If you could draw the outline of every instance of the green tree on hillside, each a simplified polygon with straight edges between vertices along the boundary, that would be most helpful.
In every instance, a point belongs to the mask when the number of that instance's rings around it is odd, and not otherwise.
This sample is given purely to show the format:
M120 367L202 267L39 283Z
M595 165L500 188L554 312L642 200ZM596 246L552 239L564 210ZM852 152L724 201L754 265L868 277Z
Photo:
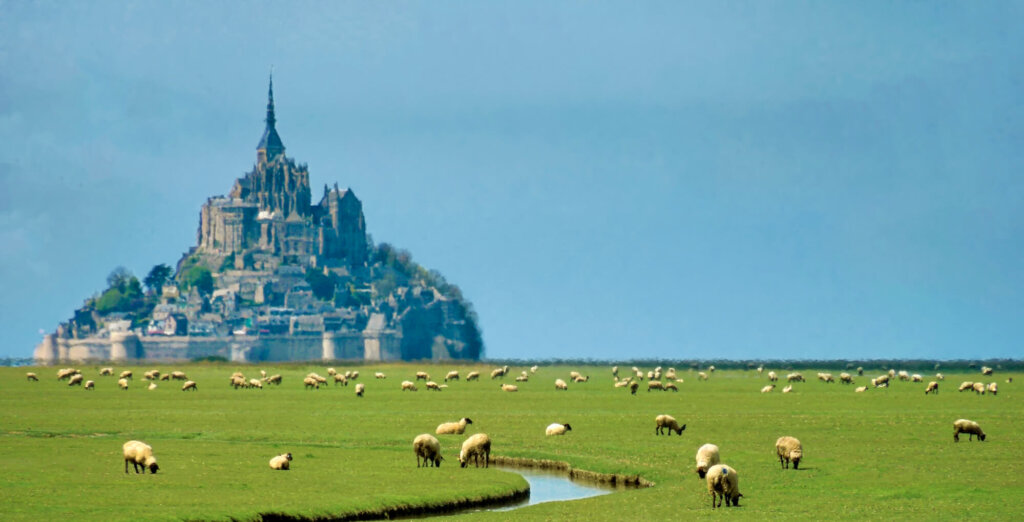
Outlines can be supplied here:
M149 294L159 294L164 284L166 284L171 276L173 271L168 265L162 263L152 267L148 274L144 279L143 282Z

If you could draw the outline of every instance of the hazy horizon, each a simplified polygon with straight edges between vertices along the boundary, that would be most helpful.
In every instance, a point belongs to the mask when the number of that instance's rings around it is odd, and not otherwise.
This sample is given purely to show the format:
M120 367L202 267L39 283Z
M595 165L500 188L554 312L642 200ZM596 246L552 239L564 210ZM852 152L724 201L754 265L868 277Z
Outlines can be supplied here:
M0 357L29 357L40 338L105 286L106 275L120 265L143 277L155 263L173 264L194 242L200 207L207 197L223 194L252 166L265 115L267 76L273 65L278 128L289 157L308 165L314 194L325 184L351 188L363 203L368 231L377 243L389 242L461 288L479 316L488 359L704 360L787 359L901 359L982 360L1021 357L1024 334L1024 103L1024 33L1021 3L586 2L446 3L103 2L43 4L0 2L0 283Z

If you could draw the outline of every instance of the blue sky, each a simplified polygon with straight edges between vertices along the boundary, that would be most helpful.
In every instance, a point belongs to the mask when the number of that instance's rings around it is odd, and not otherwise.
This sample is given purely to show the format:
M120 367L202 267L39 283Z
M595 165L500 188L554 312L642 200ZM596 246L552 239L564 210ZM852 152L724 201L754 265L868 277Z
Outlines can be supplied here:
M200 206L251 168L263 124L268 70L274 65L278 129L290 156L309 165L312 184L350 186L361 199L373 239L410 250L415 260L459 285L479 312L488 356L498 358L953 358L1021 357L1024 334L1024 33L1022 4L1013 2L162 2L0 3L0 356L27 357L40 337L103 286L107 273L120 264L143 276L156 263L174 263L194 242Z

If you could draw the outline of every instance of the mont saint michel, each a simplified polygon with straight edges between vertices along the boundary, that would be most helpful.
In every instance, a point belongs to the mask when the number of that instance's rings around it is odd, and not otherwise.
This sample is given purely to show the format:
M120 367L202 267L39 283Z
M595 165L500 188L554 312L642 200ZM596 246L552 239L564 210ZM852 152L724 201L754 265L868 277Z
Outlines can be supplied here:
M277 130L271 77L264 132L256 148L256 160L251 170L233 183L227 195L209 197L200 210L196 244L183 255L175 267L157 265L141 280L121 267L108 276L108 288L90 298L36 347L34 357L41 362L101 360L183 360L211 357L237 361L479 359L484 349L475 313L456 285L448 283L440 273L427 270L413 262L410 254L385 243L374 245L368 235L361 202L352 189L325 185L315 204L307 166L286 155L284 143Z

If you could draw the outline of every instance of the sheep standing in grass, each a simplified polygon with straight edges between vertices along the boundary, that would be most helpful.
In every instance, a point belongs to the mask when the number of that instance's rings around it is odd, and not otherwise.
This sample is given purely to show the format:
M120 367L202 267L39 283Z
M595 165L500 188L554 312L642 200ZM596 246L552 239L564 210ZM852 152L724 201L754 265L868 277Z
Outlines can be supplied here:
M269 460L269 464L270 468L274 470L290 470L290 462L293 458L291 452L284 454L276 456Z
M465 417L457 421L443 423L437 426L435 433L440 435L447 434L457 434L461 435L465 432L466 426L473 423L471 419Z
M422 467L428 467L432 464L435 467L439 467L443 459L438 439L429 434L421 434L414 439L413 448L417 458L417 467L421 467L421 458L422 460Z
M274 374L267 378L267 383L270 384L280 385L282 380L282 376L279 374Z
M912 375L911 376L911 381L914 382L923 382L923 376L919 374L914 374Z
M958 388L958 391L962 392L964 391L973 390L973 387L974 383L970 381L963 381Z
M991 367L983 366L981 369L982 374L985 375L991 375L993 374L993 370Z
M989 393L993 395L997 395L998 389L997 384L996 382L992 382L986 388Z
M504 377L504 376L507 372L507 366L503 368L499 368L492 370L491 375L491 379L495 379L499 377Z
M445 378L444 379L445 382L448 382L450 380L459 380L460 376L458 371L453 370L447 373Z
M194 381L189 380L184 383L182 387L182 391L197 391L197 385L195 381Z
M959 419L954 422L954 441L959 442L959 433L964 433L969 434L969 441L973 440L974 435L978 437L980 441L985 441L986 436L980 427L977 422L965 419Z
M739 480L737 471L726 464L717 464L709 469L706 476L708 491L712 496L712 508L721 507L723 499L726 506L738 506L739 499L743 495L739 492L738 485Z
M319 382L313 377L308 376L303 379L304 389L319 389Z
M629 385L630 390L632 395L636 395L636 393L639 387L639 383L635 381L631 381Z
M538 365L532 365L530 369L530 373L535 373L538 371L539 367Z
M778 439L776 443L776 451L781 465L784 469L788 469L791 461L794 470L798 469L799 464L802 458L802 445L798 439L788 436L783 436Z
M76 374L71 377L68 382L68 386L82 385L84 378L81 374Z
M100 375L103 376L112 376L114 371L113 368L109 367L105 367L100 370Z
M382 372L376 372L375 375L375 379L386 379L386 375Z
M720 463L720 455L718 446L710 443L704 445L699 448L696 454L696 472L701 479L705 478L708 470L713 466Z
M515 385L503 384L499 386L502 391L511 392L517 392L519 387Z
M560 390L567 391L567 383L563 380L559 378L555 380L555 388L556 390Z
M844 384L853 384L852 375L844 372L840 374L840 382Z
M668 428L668 436L671 436L672 431L674 431L681 436L681 432L686 429L686 425L684 423L681 427L673 416L665 414L656 416L656 435L661 435L664 429Z
M938 393L939 383L936 381L931 381L927 386L925 392L925 394L933 393L933 391L936 395Z
M130 370L124 370L126 371L122 371L119 377L119 378L124 379L132 379L133 377L133 372Z
M132 440L123 444L123 454L125 465L125 473L128 474L128 465L130 461L133 465L136 473L140 473L144 474L147 468L151 474L155 474L159 468L151 446L140 441Z
M545 431L546 436L563 435L568 431L571 431L572 427L568 424L564 424L554 423L548 426Z
M707 374L704 372L699 372L698 375L699 380L708 380L708 374Z
M348 379L345 375L336 373L333 377L335 386L339 385L348 386Z
M363 397L365 390L365 385L362 383L358 383L355 387L355 393L357 397Z
M180 371L173 371L171 374L171 379L174 380L188 380L187 376L184 372Z
M794 372L787 375L786 378L788 382L805 382L804 377L799 372Z
M37 381L39 380L37 374L33 372L26 372L26 377L28 381Z
M678 392L678 388L676 384L673 382L668 382L663 385L663 387L664 391L668 391L670 390L674 392Z
M67 379L76 374L80 373L80 371L76 369L72 368L64 368L57 371L57 380L63 380Z
M414 383L410 381L406 380L401 383L401 391L418 391L418 390Z
M479 380L480 375L478 371L473 371L469 373L468 373L466 378L466 382L477 380Z
M84 385L84 389L89 390L94 390L95 384L96 383L92 380L87 380Z
M489 457L491 449L491 440L486 434L478 433L466 439L462 445L459 457L460 466L466 468L471 458L477 467L480 467L480 459L483 458L484 468L489 467Z
M651 380L647 384L647 391L649 392L653 390L663 390L663 386L661 381Z
M427 372L421 371L417 371L416 374L415 379L418 380L422 380L426 381L430 380L429 374Z
M127 379L121 377L118 381L118 385L120 389L125 390L129 389L128 388L128 383Z
M774 382L778 381L778 375L773 371L769 371L768 376L769 381Z
M986 389L986 385L982 382L975 382L973 385L973 390L978 394L982 395L985 393Z

